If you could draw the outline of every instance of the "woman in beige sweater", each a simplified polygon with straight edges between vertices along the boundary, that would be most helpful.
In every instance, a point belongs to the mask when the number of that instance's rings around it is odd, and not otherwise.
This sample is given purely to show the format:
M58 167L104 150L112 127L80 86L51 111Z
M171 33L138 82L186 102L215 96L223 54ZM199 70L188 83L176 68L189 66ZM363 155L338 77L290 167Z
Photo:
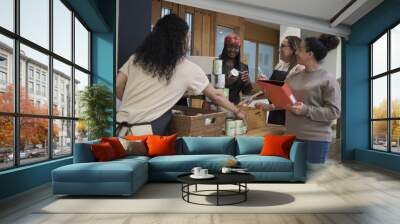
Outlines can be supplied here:
M335 49L339 43L339 39L335 36L323 34L319 38L313 37L309 37L303 40L296 52L297 58L297 63L305 66L305 70L291 75L286 80L298 102L293 105L288 105L286 112L286 124L287 132L296 135L298 141L304 141L307 151L307 161L310 163L324 163L326 159L332 137L331 134L331 123L340 116L341 105L340 98L340 89L337 81L334 75L321 68L320 64L330 50ZM267 109L274 109L274 105L270 105Z

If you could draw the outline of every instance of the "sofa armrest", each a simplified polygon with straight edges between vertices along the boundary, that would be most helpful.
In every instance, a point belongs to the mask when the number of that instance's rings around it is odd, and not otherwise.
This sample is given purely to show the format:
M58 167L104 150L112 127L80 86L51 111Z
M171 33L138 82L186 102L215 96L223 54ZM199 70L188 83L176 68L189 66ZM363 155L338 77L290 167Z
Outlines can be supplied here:
M94 141L84 142L80 143L76 143L74 144L73 163L78 163L95 162L96 160L91 150L91 145L94 144L100 143L99 139Z
M302 142L296 141L292 144L290 152L290 159L293 163L294 168L293 173L293 177L295 181L305 181L306 179L306 172L307 168L306 163L306 154L304 146L305 144Z

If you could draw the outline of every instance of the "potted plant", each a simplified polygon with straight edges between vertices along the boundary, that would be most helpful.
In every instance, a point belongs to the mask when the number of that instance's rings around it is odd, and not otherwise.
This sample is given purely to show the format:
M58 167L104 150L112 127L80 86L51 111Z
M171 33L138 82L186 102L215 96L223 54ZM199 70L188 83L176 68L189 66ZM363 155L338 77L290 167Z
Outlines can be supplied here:
M100 84L96 84L86 87L80 94L80 100L79 105L82 109L81 120L82 120L81 124L84 123L87 128L89 140L97 139L103 137L110 136L110 132L108 131L112 126L112 117L114 102L112 93L109 88L104 85Z

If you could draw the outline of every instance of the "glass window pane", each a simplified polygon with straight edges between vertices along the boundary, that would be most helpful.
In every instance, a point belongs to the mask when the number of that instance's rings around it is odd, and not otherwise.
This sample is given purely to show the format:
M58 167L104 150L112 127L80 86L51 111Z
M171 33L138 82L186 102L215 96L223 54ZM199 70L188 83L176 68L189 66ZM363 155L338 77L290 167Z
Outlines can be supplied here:
M185 16L186 21L189 27L188 35L189 37L188 50L187 55L192 55L192 34L193 18L193 14L189 13L186 13Z
M244 41L244 59L243 63L247 64L249 68L249 76L254 78L256 73L256 43L251 41L245 40Z
M54 59L53 62L53 92L52 90L53 96L53 115L65 117L72 117L72 76L71 74L72 70L71 66L65 64L59 61Z
M372 124L372 129L373 135L372 133L373 145L373 149L384 151L387 151L387 121L373 121Z
M20 0L20 31L22 36L31 41L47 49L49 45L49 0L34 0L36 1L28 0Z
M54 158L69 155L73 154L72 153L72 121L70 120L53 120L53 156Z
M13 166L14 162L13 150L14 146L13 143L13 135L14 137L13 131L14 127L13 126L13 117L9 116L0 116L0 127L1 125L0 132L0 170L8 168Z
M391 152L393 152L400 153L400 120L395 120L391 121Z
M1 0L0 3L0 26L7 29L11 31L14 31L14 24L13 20L14 16L14 8L13 4L14 0Z
M162 8L161 11L161 18L165 16L166 15L171 14L171 9L167 8Z
M13 64L14 59L13 52L14 45L13 44L13 40L2 35L0 35L0 112L14 112L14 81Z
M258 66L256 74L256 77L252 76L250 76L251 81L255 83L255 78L256 78L260 75L264 75L268 77L272 74L273 66L274 53L274 49L273 46L265 44L260 43L259 45L258 60Z
M399 90L400 82L400 72L398 72L394 74L391 74L391 117L400 118L400 88Z
M373 50L372 61L373 72L373 76L380 74L387 71L387 34L385 34L375 42L372 46Z
M88 140L88 130L86 122L83 120L78 120L80 121L75 121L75 142L83 142Z
M33 49L22 44L21 43L20 64L20 80L21 84L20 89L20 107L21 113L30 114L48 115L49 98L48 89L48 66L49 58L48 56ZM33 85L34 92L30 92L31 85ZM31 77L31 73L35 73ZM42 92L44 88L45 92ZM45 80L42 79L45 77Z
M373 107L373 113L372 118L376 119L377 118L387 118L387 77L385 76L377 79L374 79L372 84L373 86L372 93L373 97L372 101Z
M391 69L394 69L400 67L400 24L391 30Z
M82 92L85 88L85 87L89 86L89 75L80 71L80 70L75 69L75 117L78 117L79 119L81 112L80 102L80 98L81 90Z
M72 12L59 0L53 0L53 39L53 51L71 61L72 35L72 23L71 25Z
M40 161L49 159L48 146L48 119L43 118L39 118L21 117L20 120L20 163L23 164L34 163Z
M222 52L224 45L224 39L228 34L233 32L233 29L221 26L217 26L216 46L215 50L215 54L218 58L222 53Z
M75 17L75 63L86 69L89 69L89 33L79 20Z

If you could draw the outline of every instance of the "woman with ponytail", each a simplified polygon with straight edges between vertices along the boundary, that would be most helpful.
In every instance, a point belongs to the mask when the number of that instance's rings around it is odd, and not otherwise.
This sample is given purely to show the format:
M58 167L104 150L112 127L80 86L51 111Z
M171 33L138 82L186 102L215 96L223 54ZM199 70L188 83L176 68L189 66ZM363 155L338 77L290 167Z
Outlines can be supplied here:
M305 147L309 164L313 164L324 163L326 159L332 137L331 134L331 123L340 116L341 105L340 98L340 89L334 75L321 68L320 64L330 50L335 49L339 43L339 39L335 36L323 34L319 38L313 37L309 37L301 41L299 46L296 50L297 63L304 66L306 69L293 73L287 77L285 81L290 87L297 101L294 105L289 105L286 111L286 121L285 126L288 133L296 135L297 140L305 143ZM271 104L264 108L270 111L275 110L274 104Z
M340 88L334 74L331 74L321 67L321 63L329 51L335 49L339 43L339 39L335 36L323 34L319 38L313 37L306 38L301 42L299 47L296 52L297 58L297 63L305 66L304 71L289 76L286 80L297 100L295 104L289 107L286 112L286 127L288 132L296 135L297 139L305 143L307 152L307 161L310 163L324 163L326 159L332 137L331 132L331 123L340 116L341 105Z

